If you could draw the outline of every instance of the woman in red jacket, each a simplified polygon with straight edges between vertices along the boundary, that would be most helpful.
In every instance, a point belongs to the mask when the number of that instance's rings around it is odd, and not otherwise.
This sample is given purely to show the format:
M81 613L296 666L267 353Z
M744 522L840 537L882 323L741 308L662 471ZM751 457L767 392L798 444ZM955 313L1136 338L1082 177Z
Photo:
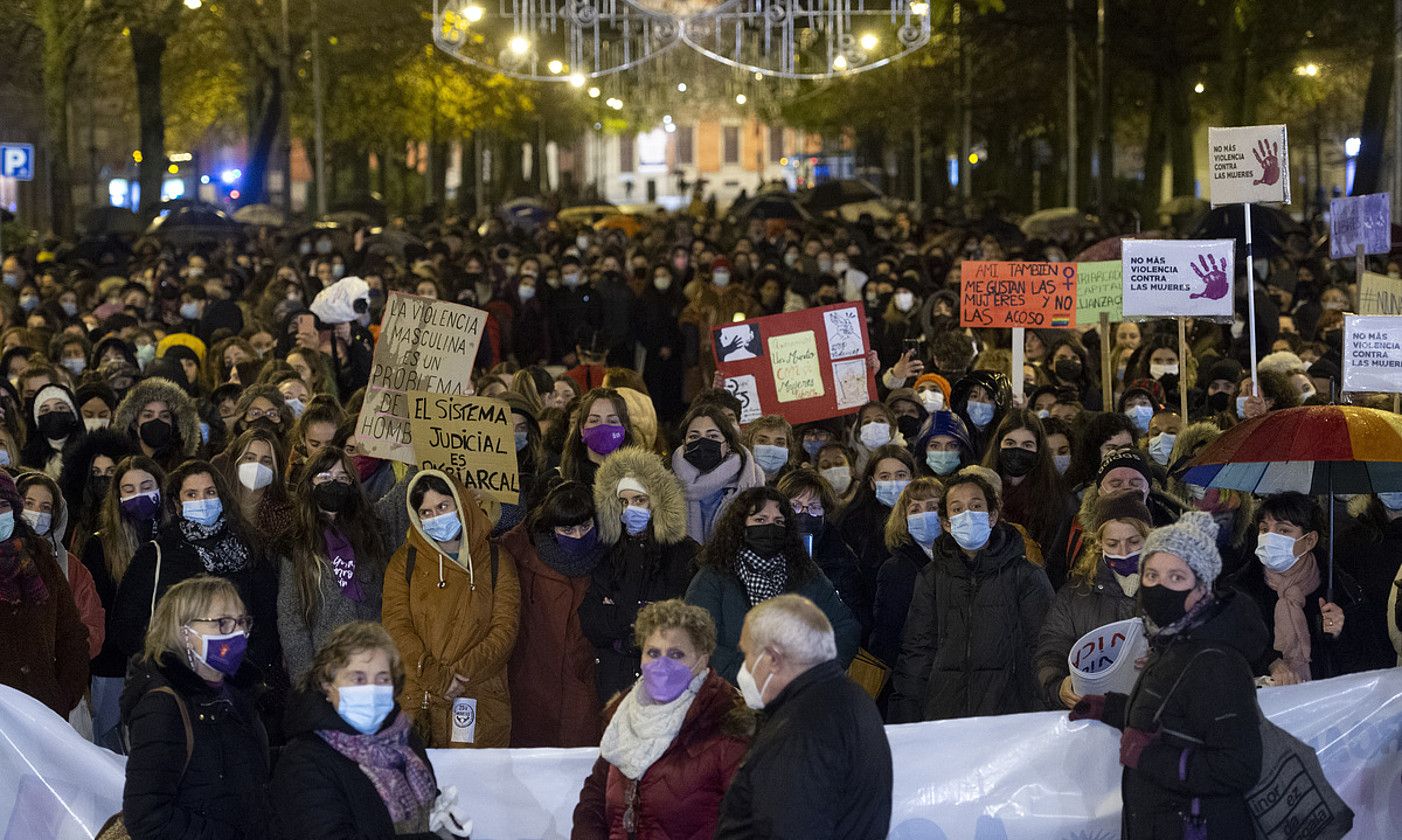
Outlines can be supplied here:
M582 790L575 812L571 840L709 840L715 832L719 805L745 753L754 730L754 717L736 690L707 666L716 644L715 627L708 611L674 599L650 604L637 614L636 639L642 651L642 677L629 691L616 697L604 714L611 716L600 745L600 756Z

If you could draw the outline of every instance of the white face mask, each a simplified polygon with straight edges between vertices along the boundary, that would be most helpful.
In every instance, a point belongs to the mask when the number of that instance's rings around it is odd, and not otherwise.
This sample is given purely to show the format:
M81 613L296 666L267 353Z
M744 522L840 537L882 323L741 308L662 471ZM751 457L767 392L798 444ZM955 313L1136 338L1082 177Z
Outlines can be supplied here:
M1289 536L1273 532L1261 535L1255 552L1257 557L1268 570L1278 573L1285 573L1298 562L1299 558L1295 553L1296 539Z
M929 414L944 409L944 395L942 391L938 390L928 390L920 393L920 400Z
M110 427L110 418L85 418L83 420L86 431L91 432Z
M764 693L772 680L773 672L767 677L763 686L757 685L753 675L746 663L742 662L737 675L737 684L748 707L755 710L761 710L765 707ZM756 664L765 657L768 653L761 653L756 660Z
M834 491L839 495L845 494L851 484L852 479L850 467L844 465L820 470L820 475L832 486Z
M1179 367L1177 363L1171 364L1151 363L1149 367L1150 374L1153 379L1159 380L1168 375L1178 375Z
M270 485L274 477L272 469L258 462L243 462L238 467L237 472L240 483L250 491L257 491Z
M859 433L859 438L864 445L872 449L885 445L891 441L891 426L887 423L878 421L868 423L862 426Z
M1172 451L1176 441L1176 435L1167 433L1161 433L1150 438L1149 445L1149 453L1155 462L1162 466L1167 466Z
M908 312L913 308L914 302L914 293L907 291L899 291L894 294L893 299L894 304L897 310L903 312Z

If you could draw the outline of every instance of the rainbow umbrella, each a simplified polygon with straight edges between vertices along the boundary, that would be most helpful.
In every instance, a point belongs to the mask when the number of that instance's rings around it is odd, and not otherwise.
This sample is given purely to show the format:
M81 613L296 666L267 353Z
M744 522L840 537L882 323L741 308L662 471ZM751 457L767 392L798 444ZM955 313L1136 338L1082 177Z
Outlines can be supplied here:
M1330 496L1329 596L1332 600L1334 493L1367 494L1402 491L1402 417L1380 410L1348 405L1325 405L1284 409L1235 425L1189 460L1182 480L1187 484L1267 495L1293 491L1313 496Z

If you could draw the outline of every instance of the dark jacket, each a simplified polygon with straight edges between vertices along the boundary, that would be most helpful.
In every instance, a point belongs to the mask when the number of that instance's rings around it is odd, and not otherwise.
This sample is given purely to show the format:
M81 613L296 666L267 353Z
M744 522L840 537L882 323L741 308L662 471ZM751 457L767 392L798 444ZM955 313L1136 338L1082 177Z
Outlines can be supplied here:
M1201 799L1200 815L1206 820L1206 839L1251 838L1255 834L1243 794L1255 785L1261 773L1262 754L1256 694L1249 663L1268 644L1266 631L1250 599L1229 593L1209 607L1204 622L1165 641L1151 640L1150 654L1131 695L1107 694L1104 721L1117 727L1163 732L1144 749L1136 769L1125 768L1122 779L1123 810L1122 835L1125 840L1182 840L1182 815L1189 812L1193 797ZM1180 767L1186 768L1186 776L1180 781ZM1169 693L1181 674L1183 680ZM1153 719L1163 708L1157 725Z
M920 546L912 541L896 549L880 568L877 578L872 609L872 631L867 646L868 651L887 664L893 666L899 657L903 633L916 581L921 571L928 565L930 558Z
M1043 707L1032 663L1043 620L1053 593L1044 571L1027 561L1022 536L1011 526L1000 522L993 530L987 545L971 562L948 533L936 540L933 558L917 579L906 623L901 653L894 672L890 716L893 723L1036 711Z
M548 534L531 534L525 523L504 534L500 543L516 560L521 595L519 631L509 664L508 683L511 689L512 717L511 747L582 747L598 745L600 704L595 679L595 650L581 627L579 611L591 584L590 575L567 576L543 561L541 553L554 549L554 544L537 546L537 541L550 540Z
M739 639L744 619L751 606L745 587L734 573L705 566L697 572L686 591L685 599L687 603L707 608L714 620L717 634L717 646L711 657L711 666L728 681L734 684L744 657L739 648ZM855 656L860 643L860 626L838 596L830 581L820 572L815 571L814 577L787 590L812 600L826 615L834 630L839 663L844 670Z
M130 741L123 798L124 823L134 840L260 840L275 835L268 798L269 762L268 740L248 692L257 677L249 664L217 689L189 669L179 655L165 654L158 664L137 663L122 695L121 708ZM187 743L184 723L175 698L160 688L170 687L184 702L193 734L193 750L186 765Z
M881 504L871 492L861 492L853 502L840 513L834 525L839 536L856 557L860 589L858 598L867 605L873 604L878 573L889 554L884 543L884 528L891 511L889 507ZM869 612L858 617L861 622L864 636L871 632L872 619Z
M685 407L683 393L685 374L684 356L685 342L679 321L680 314L686 305L686 300L676 287L666 293L657 291L650 283L637 302L638 339L646 351L643 376L659 418L665 422L677 420Z
M39 700L65 718L82 698L88 684L88 631L79 616L72 592L46 543L38 538L26 539L25 550L30 552L47 592L42 601L34 602L25 597L19 604L0 604L0 684L12 687Z
M634 840L709 840L715 833L718 807L744 756L754 730L754 717L734 688L710 670L670 745L633 786L618 769L600 756L583 786L574 814L571 840L631 840L623 822L631 786L635 823ZM615 698L605 714L611 719L622 697Z
M858 568L858 560L855 554L841 538L834 527L829 524L818 535L813 547L813 560L834 586L840 598L863 628L869 625L872 608L871 593L867 592Z
M689 539L662 546L647 532L638 537L623 535L594 569L589 589L579 609L581 628L595 649L597 697L610 697L632 685L639 675L640 652L634 642L633 627L638 611L649 603L680 597L686 591L698 546Z
M1348 572L1359 584L1362 591L1362 602L1347 616L1344 633L1349 633L1351 622L1357 627L1362 654L1367 670L1395 667L1398 662L1398 652L1394 650L1388 634L1388 606L1402 560L1402 517L1388 521L1379 531L1362 522L1340 535L1335 554L1339 569Z
M1086 634L1104 625L1134 617L1138 613L1134 597L1125 595L1115 574L1102 562L1097 563L1097 575L1093 585L1086 586L1073 579L1056 592L1043 622L1037 646L1035 662L1038 682L1046 708L1061 709L1060 685L1070 673L1068 658L1073 646Z
M438 835L428 832L396 835L389 812L373 783L357 764L336 750L315 733L321 729L356 735L360 734L344 721L323 695L297 691L290 696L284 728L290 739L279 758L273 781L272 798L276 813L286 837L302 840L385 840L397 837L412 840L436 840ZM409 745L433 772L423 746L411 732ZM386 719L382 726L389 726L401 712L397 707Z
M824 838L828 840L878 840L887 836L892 810L892 757L880 716L870 698L846 677L839 662L829 661L804 672L766 705L756 737L721 805L715 840L757 840L761 838ZM823 772L795 772L795 768L823 768Z

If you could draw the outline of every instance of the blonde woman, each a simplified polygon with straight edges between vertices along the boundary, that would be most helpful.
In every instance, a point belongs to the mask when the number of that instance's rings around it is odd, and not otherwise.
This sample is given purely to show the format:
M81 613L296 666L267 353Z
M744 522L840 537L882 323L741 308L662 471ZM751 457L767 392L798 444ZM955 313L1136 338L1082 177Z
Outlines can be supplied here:
M170 587L158 603L145 636L143 649L122 698L123 721L128 728L130 746L123 797L122 817L132 840L176 840L194 837L258 838L271 835L272 819L266 792L270 771L267 736L249 693L256 679L253 670L242 663L252 622L235 586L226 579L199 574Z

